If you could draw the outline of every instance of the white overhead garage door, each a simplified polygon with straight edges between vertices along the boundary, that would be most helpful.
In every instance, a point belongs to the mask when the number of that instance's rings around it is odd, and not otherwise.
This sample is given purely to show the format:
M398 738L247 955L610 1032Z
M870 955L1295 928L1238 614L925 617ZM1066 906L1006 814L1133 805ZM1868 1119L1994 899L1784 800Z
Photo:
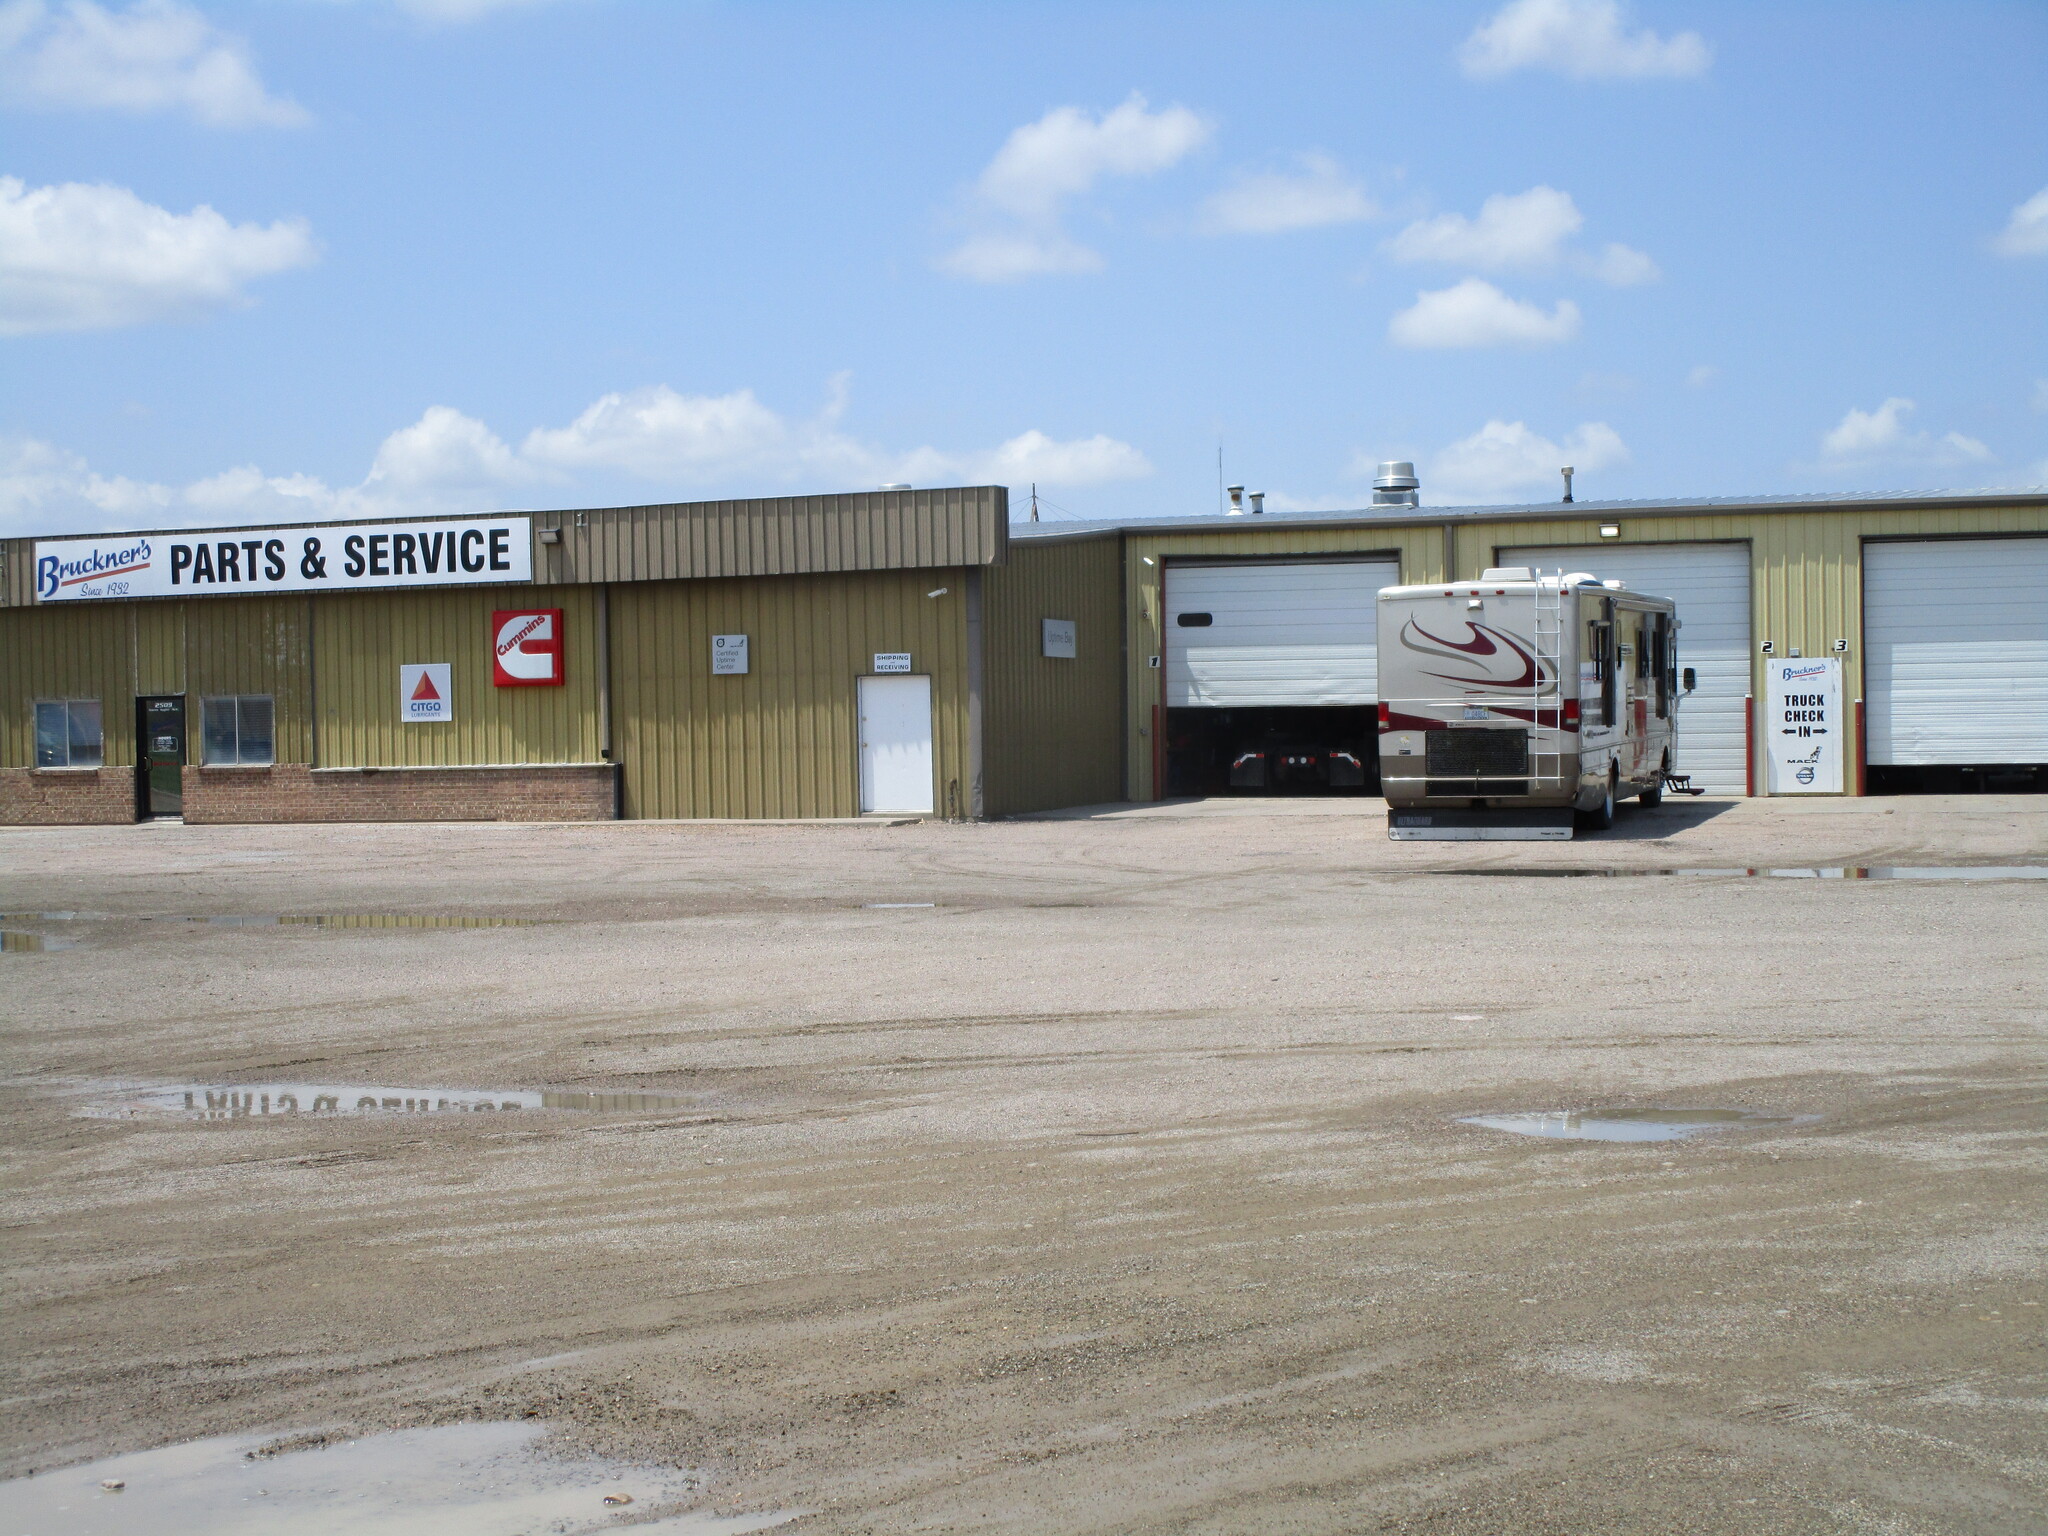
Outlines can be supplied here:
M1380 588L1399 583L1398 561L1389 559L1329 561L1262 561L1222 565L1168 565L1165 574L1165 701L1171 707L1236 707L1364 705L1376 704L1376 597Z
M1862 551L1868 762L1900 766L2048 763L2048 537L1867 543Z
M1674 600L1680 624L1678 664L1696 669L1698 689L1679 704L1675 772L1690 774L1695 785L1716 794L1746 793L1747 700L1751 685L1751 595L1749 546L1745 543L1675 543L1654 545L1545 546L1503 549L1498 559L1501 565L1529 565L1541 571L1589 571L1605 580L1622 580L1630 589Z

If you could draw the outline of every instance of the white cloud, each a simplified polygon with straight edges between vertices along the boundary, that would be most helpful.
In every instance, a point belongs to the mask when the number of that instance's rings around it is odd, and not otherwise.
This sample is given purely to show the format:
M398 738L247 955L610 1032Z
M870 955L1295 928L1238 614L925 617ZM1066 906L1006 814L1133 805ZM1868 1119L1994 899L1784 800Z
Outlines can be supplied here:
M315 261L318 249L303 220L234 225L205 204L182 216L147 203L125 188L74 183L31 189L16 177L0 177L0 334L108 328L192 314L205 309L244 302L243 285L254 279Z
M1721 371L1718 366L1709 364L1700 364L1691 369L1686 376L1686 383L1693 388L1705 388L1717 381Z
M2048 412L2048 378L2036 379L2031 399L2032 409L2041 412Z
M554 0L390 0L395 8L421 22L442 25L457 25L472 22L502 11L535 8Z
M1497 78L1525 68L1544 68L1576 79L1698 75L1708 69L1713 51L1696 32L1682 32L1666 40L1646 29L1630 33L1625 28L1623 6L1616 0L1513 0L1469 36L1459 54L1464 73L1477 79Z
M1481 278L1468 278L1448 289L1418 293L1416 304L1392 317L1388 336L1398 345L1413 348L1473 348L1509 344L1533 345L1567 341L1577 334L1581 316L1576 304L1561 299L1549 314L1534 304L1514 299Z
M58 10L39 0L10 0L0 7L0 99L16 105L142 113L180 111L214 127L291 126L309 120L302 107L267 92L242 41L215 28L200 12L175 0L139 0L125 11L112 11L91 0L69 0Z
M973 236L938 259L939 270L955 276L986 283L1015 281L1031 276L1093 272L1104 265L1099 253L1077 243L1061 232L1039 233L1020 231Z
M502 506L510 489L556 486L555 500L570 502L595 479L599 493L618 477L656 484L667 494L730 484L871 486L884 483L1085 486L1144 478L1154 470L1142 451L1104 434L1061 441L1033 428L986 450L885 449L839 430L846 382L841 377L822 411L810 419L785 418L744 388L718 396L686 395L664 386L602 396L565 427L534 429L516 450L482 422L448 406L434 406L384 440L360 484L337 487L306 474L273 475L248 464L177 487L98 475L82 457L30 439L0 443L0 533L48 533L156 524L241 523L357 516L475 512Z
M1631 286L1656 282L1661 279L1661 271L1654 260L1646 254L1619 243L1609 243L1597 258L1586 258L1582 268L1598 280L1613 286Z
M1906 420L1916 409L1915 401L1902 397L1889 397L1872 412L1851 408L1836 426L1823 435L1821 442L1822 457L1833 463L1883 461L1937 464L1955 464L1986 461L1995 457L1983 442L1952 430L1938 438L1925 431L1909 431Z
M1542 437L1520 421L1509 423L1494 418L1472 436L1451 444L1428 463L1423 483L1432 501L1503 497L1525 487L1561 483L1558 471L1567 464L1583 475L1629 460L1629 452L1619 435L1604 422L1583 423L1558 443Z
M970 216L983 227L936 263L941 271L980 282L1011 281L1038 274L1090 272L1101 267L1100 255L1073 241L1062 228L1063 211L1072 199L1090 192L1103 177L1151 175L1172 167L1207 139L1210 129L1196 113L1177 105L1152 113L1143 96L1134 92L1124 103L1097 118L1078 106L1059 107L1014 130L976 181Z
M2048 254L2048 187L2015 207L2006 227L1993 241L1993 249L2004 256L2021 257Z
M1361 221L1376 217L1378 210L1363 188L1345 174L1341 166L1327 155L1303 155L1301 174L1267 173L1245 176L1205 200L1199 224L1206 232L1266 234Z
M1541 185L1520 194L1496 194L1486 199L1476 220L1454 212L1415 222L1387 242L1387 250L1396 260L1438 262L1489 270L1549 268L1558 261L1564 242L1577 232L1584 221L1569 194Z

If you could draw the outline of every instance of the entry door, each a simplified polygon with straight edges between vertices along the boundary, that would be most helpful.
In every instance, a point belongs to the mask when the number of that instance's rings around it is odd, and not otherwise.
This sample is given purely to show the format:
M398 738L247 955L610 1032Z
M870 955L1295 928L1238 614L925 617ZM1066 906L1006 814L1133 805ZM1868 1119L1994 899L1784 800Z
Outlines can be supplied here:
M929 676L863 676L858 683L860 808L864 812L931 812L934 808L931 689Z
M185 702L182 695L138 698L138 798L141 815L182 815L182 770L185 760Z

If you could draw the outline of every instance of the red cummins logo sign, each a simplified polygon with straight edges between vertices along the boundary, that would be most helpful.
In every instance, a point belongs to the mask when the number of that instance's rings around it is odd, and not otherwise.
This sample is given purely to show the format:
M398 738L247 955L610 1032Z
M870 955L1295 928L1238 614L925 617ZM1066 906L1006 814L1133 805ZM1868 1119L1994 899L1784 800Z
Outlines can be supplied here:
M493 656L493 681L497 687L560 686L565 682L563 662L563 609L495 611L492 616Z

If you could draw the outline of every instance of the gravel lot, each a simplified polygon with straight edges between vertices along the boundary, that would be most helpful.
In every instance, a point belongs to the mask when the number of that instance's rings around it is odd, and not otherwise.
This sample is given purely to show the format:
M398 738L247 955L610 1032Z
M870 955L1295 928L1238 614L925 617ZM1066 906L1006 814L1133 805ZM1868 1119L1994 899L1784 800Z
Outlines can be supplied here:
M1671 803L1572 844L1390 844L1377 801L1223 801L985 824L680 824L0 829L4 926L74 947L0 956L8 1405L0 1466L9 1475L200 1435L544 1416L562 1447L703 1469L707 1509L805 1509L801 1532L2039 1533L2048 1504L2043 980L2048 882L1741 877L1483 878L1454 871L2048 863L2048 798ZM251 1118L79 1117L126 1086L178 1084L657 1090L677 1101L653 1109ZM1458 1123L1472 1113L1646 1104L1749 1108L1805 1117L1790 1125L1653 1145L1542 1141ZM533 918L531 926L447 928L227 925L181 918L368 915Z

